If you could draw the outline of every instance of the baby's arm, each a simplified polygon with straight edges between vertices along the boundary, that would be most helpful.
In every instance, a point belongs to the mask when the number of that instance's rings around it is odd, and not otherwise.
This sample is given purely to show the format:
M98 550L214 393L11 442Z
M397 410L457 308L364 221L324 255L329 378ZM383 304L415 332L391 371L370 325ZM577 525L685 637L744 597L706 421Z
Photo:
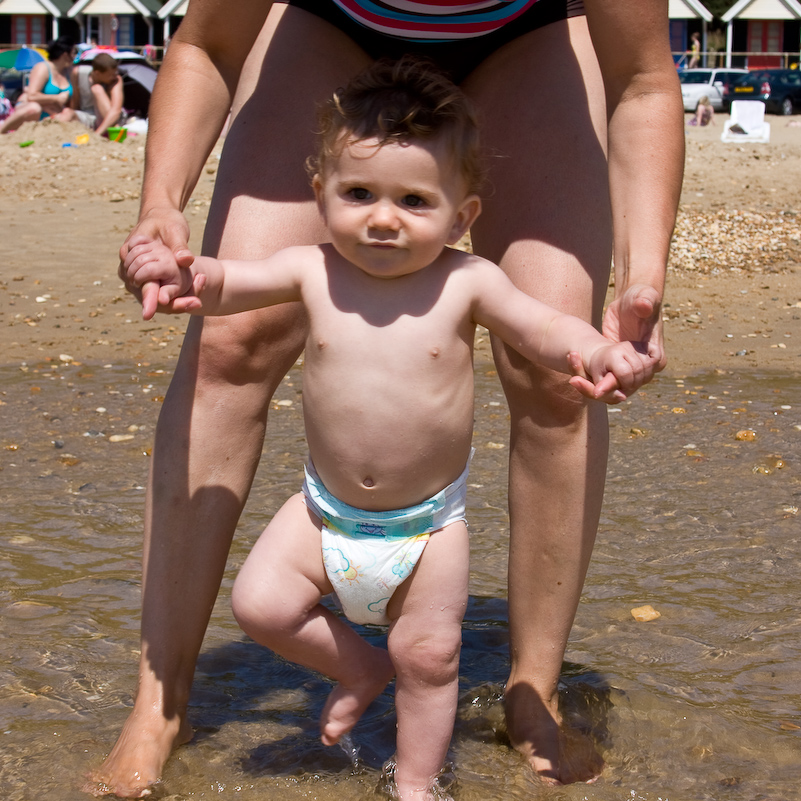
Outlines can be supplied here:
M634 393L639 387L651 380L656 370L656 363L647 353L641 352L630 342L616 343L606 338L588 323L574 316L557 311L520 291L502 271L493 264L484 262L475 273L477 279L474 300L474 320L486 327L531 361L557 371L572 374L571 385L588 398L617 403Z
M128 282L135 287L154 282L160 286L158 292L143 300L143 319L150 319L157 310L174 313L185 312L203 315L226 315L300 299L300 266L308 261L313 248L296 247L280 251L266 259L254 261L221 260L202 256L195 257L190 267L180 267L170 249L159 242L148 242L132 246L123 264Z

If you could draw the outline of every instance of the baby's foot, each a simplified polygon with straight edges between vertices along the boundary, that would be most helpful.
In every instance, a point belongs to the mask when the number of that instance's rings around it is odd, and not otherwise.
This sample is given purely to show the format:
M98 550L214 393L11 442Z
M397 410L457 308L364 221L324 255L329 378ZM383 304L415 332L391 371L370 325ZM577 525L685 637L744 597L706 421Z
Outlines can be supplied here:
M163 766L174 748L192 739L192 729L184 720L176 718L164 720L160 715L152 720L143 719L134 710L127 720L113 749L100 768L91 772L83 790L96 797L113 795L124 798L141 798L151 795L153 787L160 779Z
M398 778L396 761L394 756L383 765L377 792L396 801L454 801L446 788L451 786L455 781L449 765L441 771L439 776L427 781L423 780L412 781ZM444 784L442 777L450 777Z
M387 652L377 648L375 662L372 668L352 682L339 682L330 693L320 717L321 740L326 745L334 745L353 728L369 705L383 690L394 675L394 668Z

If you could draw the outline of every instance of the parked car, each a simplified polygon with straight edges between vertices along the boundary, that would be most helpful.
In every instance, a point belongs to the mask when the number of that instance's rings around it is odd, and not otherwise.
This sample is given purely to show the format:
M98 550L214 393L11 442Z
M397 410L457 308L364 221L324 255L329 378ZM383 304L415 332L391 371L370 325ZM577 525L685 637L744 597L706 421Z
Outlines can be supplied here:
M760 69L753 71L747 76L736 81L732 91L732 99L739 100L762 100L765 104L767 112L788 115L792 114L796 107L801 107L801 70L793 69Z
M748 70L728 68L696 68L683 70L679 72L684 109L691 112L695 111L701 97L708 96L712 107L717 111L727 111L733 98L731 94L732 85L739 79L748 75Z

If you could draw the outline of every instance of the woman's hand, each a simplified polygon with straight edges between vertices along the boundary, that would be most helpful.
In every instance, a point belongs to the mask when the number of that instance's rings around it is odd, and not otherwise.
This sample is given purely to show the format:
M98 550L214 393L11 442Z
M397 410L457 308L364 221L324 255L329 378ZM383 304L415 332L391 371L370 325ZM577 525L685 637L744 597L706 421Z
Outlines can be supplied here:
M661 314L661 297L655 288L644 284L636 284L629 287L608 306L603 322L602 333L612 341L637 343L637 349L648 354L654 364L656 372L663 370L666 365Z
M118 274L125 284L127 290L142 303L144 319L150 319L160 309L159 294L161 283L156 281L134 282L125 265L132 248L149 243L160 243L171 251L177 268L182 269L189 268L195 259L188 247L189 227L187 221L179 210L172 208L158 208L150 210L142 215L120 249L120 263Z

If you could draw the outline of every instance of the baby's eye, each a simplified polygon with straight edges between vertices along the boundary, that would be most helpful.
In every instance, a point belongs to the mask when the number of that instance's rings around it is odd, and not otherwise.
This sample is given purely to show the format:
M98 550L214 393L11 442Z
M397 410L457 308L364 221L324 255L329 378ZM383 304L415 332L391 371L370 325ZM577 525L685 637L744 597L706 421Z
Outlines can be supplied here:
M348 193L354 200L362 201L367 199L371 196L369 190L360 187L356 187L351 189Z
M416 195L411 194L404 197L403 200L403 204L411 208L419 208L425 205L425 201L421 197Z

